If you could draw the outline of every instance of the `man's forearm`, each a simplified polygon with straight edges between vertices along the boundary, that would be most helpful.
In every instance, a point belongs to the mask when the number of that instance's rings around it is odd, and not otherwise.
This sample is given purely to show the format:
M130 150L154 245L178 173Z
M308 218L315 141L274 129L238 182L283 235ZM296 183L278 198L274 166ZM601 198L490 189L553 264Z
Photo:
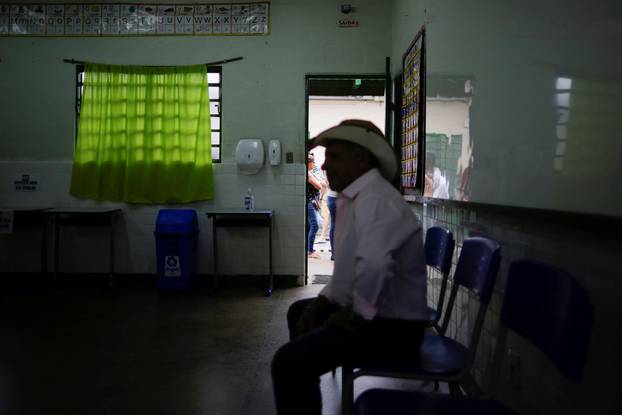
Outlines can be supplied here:
M332 307L332 303L324 295L318 295L318 297L306 307L296 324L296 336L299 336L308 332L322 325L323 321L322 316L329 311L326 311Z

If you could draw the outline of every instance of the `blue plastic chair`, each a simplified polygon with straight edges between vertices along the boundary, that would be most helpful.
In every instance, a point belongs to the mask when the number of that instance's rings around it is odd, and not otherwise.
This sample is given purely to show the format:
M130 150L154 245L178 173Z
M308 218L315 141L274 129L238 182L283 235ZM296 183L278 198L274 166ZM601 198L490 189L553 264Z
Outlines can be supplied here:
M442 277L438 300L436 309L428 307L430 316L428 324L440 332L440 328L438 325L442 312L444 303L446 290L450 273L455 245L453 234L448 230L442 227L437 226L427 229L424 246L426 265L435 269L441 273Z
M567 272L551 265L542 262L523 260L511 264L504 303L501 315L501 321L503 325L527 339L545 353L569 380L581 380L586 359L593 321L593 306L590 301L588 292Z
M342 414L350 414L352 409L354 379L361 376L368 376L413 379L447 382L452 393L459 394L459 383L468 377L475 354L488 304L490 300L500 261L500 248L498 243L491 239L480 237L472 237L464 240L458 263L455 270L452 286L440 333L446 332L460 286L471 292L479 301L479 308L468 347L442 334L426 336L419 351L419 359L415 358L411 361L398 364L367 364L354 368L347 365L342 366Z
M526 260L511 263L501 317L501 321L504 326L529 340L549 357L566 377L575 381L581 379L586 361L593 321L593 308L586 290L577 283L567 272L545 263ZM504 415L513 412L495 401L448 395L430 394L413 391L370 389L361 394L355 405L355 415L374 415L385 414L404 415L453 414ZM505 352L505 336L508 330L503 330L497 351L497 361Z

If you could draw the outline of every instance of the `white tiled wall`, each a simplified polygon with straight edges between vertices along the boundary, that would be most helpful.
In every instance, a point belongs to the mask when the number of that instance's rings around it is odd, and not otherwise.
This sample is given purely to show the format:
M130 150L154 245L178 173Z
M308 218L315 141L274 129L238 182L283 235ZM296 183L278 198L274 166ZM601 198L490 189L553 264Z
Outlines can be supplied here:
M236 164L214 164L215 200L190 204L165 206L117 203L101 203L73 198L69 193L71 161L32 162L28 161L0 161L0 207L38 207L115 206L124 210L116 231L116 272L143 274L156 272L154 228L157 214L160 208L190 208L196 210L199 218L198 274L212 273L212 235L211 222L204 213L211 209L243 208L243 197L248 187L253 189L256 209L272 209L276 212L273 221L273 265L275 275L302 275L304 271L304 214L306 170L304 164L265 165L257 175L238 174ZM219 272L225 274L268 274L267 229L255 228L220 228L218 234ZM106 234L97 228L67 228L62 236L61 270L65 272L106 272L108 245ZM39 270L39 233L37 229L19 228L11 235L1 235L0 271L35 272ZM13 181L20 173L28 173L40 179L39 191L30 193L14 192Z

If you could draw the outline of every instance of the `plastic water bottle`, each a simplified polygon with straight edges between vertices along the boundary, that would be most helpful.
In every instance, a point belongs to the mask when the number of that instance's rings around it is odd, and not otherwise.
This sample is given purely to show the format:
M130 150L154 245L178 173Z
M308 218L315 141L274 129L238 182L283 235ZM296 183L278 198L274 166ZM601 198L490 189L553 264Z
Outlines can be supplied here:
M254 205L254 197L251 188L247 188L247 193L244 197L244 207L246 211L254 211L255 206Z

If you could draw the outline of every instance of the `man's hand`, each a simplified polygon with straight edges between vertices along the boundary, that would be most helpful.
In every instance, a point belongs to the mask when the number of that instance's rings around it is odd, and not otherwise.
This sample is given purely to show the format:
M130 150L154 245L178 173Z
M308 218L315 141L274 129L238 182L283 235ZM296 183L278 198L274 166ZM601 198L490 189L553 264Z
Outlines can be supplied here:
M332 306L329 300L325 297L319 294L318 297L306 307L295 326L295 333L296 337L304 334L323 324L323 320L322 316L326 315L327 309Z
M327 325L331 325L346 331L351 332L356 330L361 327L365 320L364 318L354 313L350 307L348 307L340 310L332 315L326 322Z

